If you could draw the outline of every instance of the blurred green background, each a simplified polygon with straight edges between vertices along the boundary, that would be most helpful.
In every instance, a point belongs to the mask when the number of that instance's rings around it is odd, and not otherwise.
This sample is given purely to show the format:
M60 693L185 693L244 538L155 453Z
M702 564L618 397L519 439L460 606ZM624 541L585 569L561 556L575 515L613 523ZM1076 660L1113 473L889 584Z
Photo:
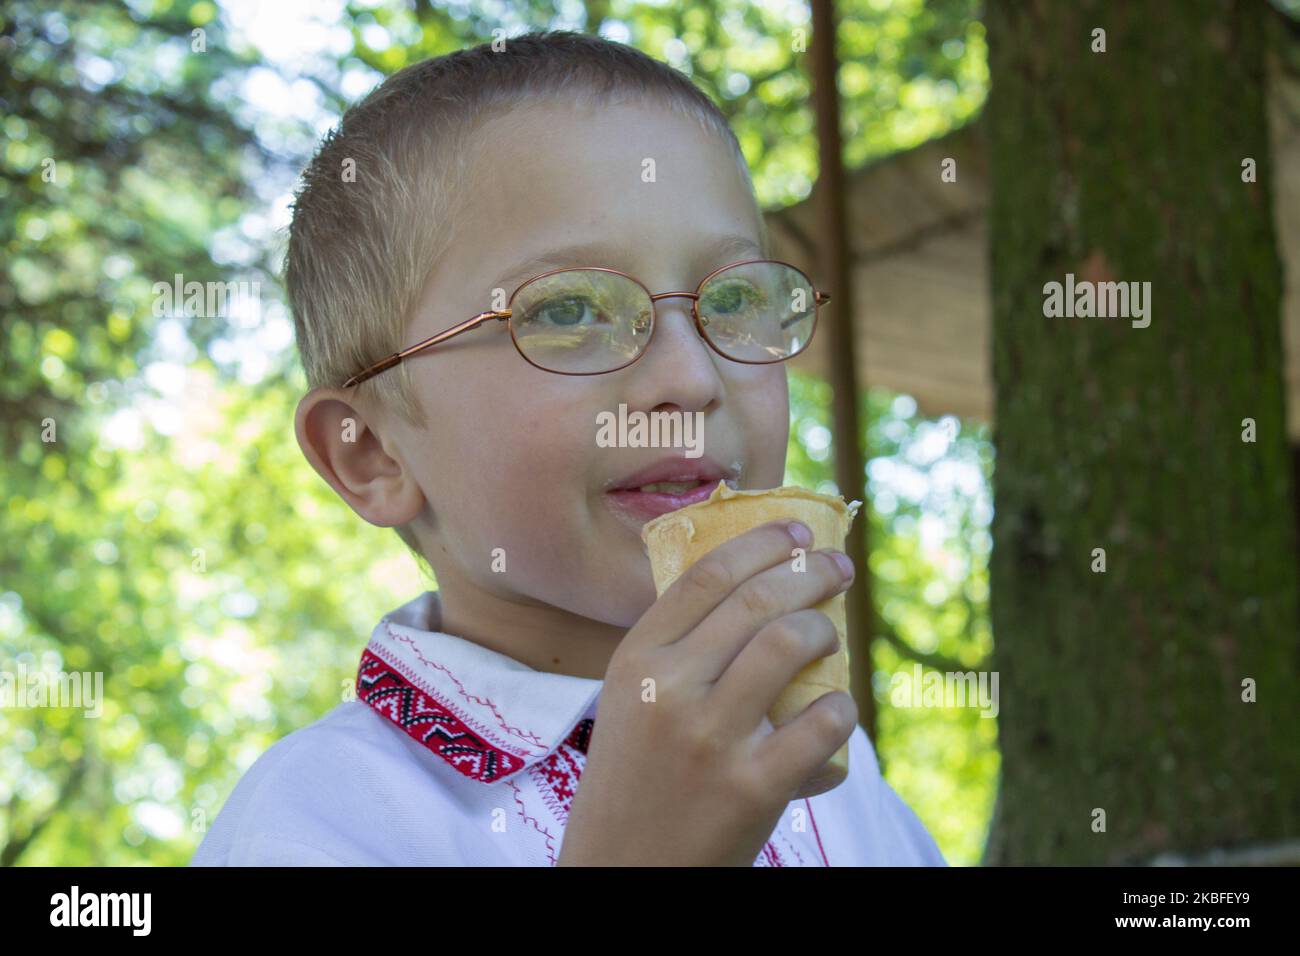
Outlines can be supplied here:
M0 23L4 110L0 199L0 314L4 339L0 410L0 670L103 671L106 701L101 719L84 719L80 710L0 710L0 865L186 864L239 776L276 740L327 713L352 683L360 651L379 616L430 586L395 535L360 522L306 465L292 436L292 409L305 387L278 283L294 178L341 110L392 71L418 59L534 29L583 29L632 44L690 74L733 121L766 209L805 199L818 170L806 65L789 38L811 24L804 3L469 3L207 2L8 3ZM891 635L874 647L881 766L954 864L979 863L997 784L996 722L973 709L892 709L888 677L913 659L976 670L991 650L987 603L992 450L985 425L921 418L908 395L864 394L875 599ZM968 0L851 0L839 4L846 162L853 168L963 125L984 103L989 76L979 4ZM788 482L831 489L828 385L793 372ZM181 272L187 281L259 281L263 308L223 319L154 314L152 286Z

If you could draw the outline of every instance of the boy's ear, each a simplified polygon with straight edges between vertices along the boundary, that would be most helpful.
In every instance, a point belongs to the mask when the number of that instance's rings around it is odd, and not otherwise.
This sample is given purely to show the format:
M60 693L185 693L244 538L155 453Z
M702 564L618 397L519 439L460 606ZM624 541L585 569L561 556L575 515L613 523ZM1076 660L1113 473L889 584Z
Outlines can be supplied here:
M404 464L386 451L380 438L348 395L339 389L321 387L312 390L299 401L295 417L295 433L304 455L313 467L360 517L377 526L392 527L409 523L419 514L425 503L424 493Z

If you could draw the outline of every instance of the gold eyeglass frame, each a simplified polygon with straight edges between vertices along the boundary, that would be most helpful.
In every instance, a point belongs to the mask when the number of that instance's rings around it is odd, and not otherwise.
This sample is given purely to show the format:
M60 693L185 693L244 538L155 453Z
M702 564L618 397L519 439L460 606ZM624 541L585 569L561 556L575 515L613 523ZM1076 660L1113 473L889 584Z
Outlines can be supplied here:
M697 332L710 348L725 359L743 364L774 364L785 361L803 352L814 337L821 306L830 301L830 295L818 290L803 270L781 260L759 258L739 261L722 266L705 276L692 292L681 291L652 294L642 282L629 274L618 270L600 267L570 267L552 270L529 278L519 285L511 295L505 309L482 312L399 352L394 353L351 376L340 388L351 388L397 365L406 359L429 349L465 332L478 328L490 320L507 321L513 343L518 353L532 366L552 374L583 376L606 374L625 368L639 360L648 350L655 333L657 313L655 306L659 300L672 297L685 297L692 300L691 313ZM595 372L566 372L544 367L531 360L521 349L511 318L513 302L523 289L537 281L559 273L572 271L594 271L610 273L629 279L645 291L651 303L650 334L638 353L629 361L613 368ZM801 348L787 356L769 360L747 360L732 358L715 345L704 331L707 320L700 317L698 305L700 293L704 285L720 273L737 267L756 263L773 263L791 269L805 280L814 295L813 327Z

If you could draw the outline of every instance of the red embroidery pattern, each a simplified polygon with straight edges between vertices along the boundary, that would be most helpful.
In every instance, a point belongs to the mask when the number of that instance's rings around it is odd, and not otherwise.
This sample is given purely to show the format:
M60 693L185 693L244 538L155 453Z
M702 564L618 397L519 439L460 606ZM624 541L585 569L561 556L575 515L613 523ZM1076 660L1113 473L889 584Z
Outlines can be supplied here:
M808 865L799 851L796 842L790 839L786 832L782 831L778 831L785 845L794 855L798 862L798 866L802 867Z
M753 866L768 867L780 867L785 866L773 842L768 840L759 856L756 860Z
M404 675L366 648L363 652L356 684L358 698L464 775L484 783L492 783L524 766L524 759L490 745L466 725L452 710L423 691ZM553 753L532 768L541 797L561 824L565 824L584 766L595 721L589 718L580 721ZM525 810L518 785L508 780L521 817L544 837L550 864L556 863L554 836ZM772 840L767 842L753 865L782 867L786 865ZM504 729L519 733L504 723L493 704L492 709Z
M422 664L445 673L456 685L458 692L468 702L488 707L502 729L511 735L519 737L534 746L540 746L544 743L536 733L508 725L494 702L490 699L469 694L460 680L443 664L425 658L417 645L409 636L396 633L390 622L385 622L385 628L388 635L393 641L404 643Z
M533 767L533 774L538 781L543 800L561 823L566 823L573 798L586 761L586 753L594 720L589 718L580 721L562 744L547 759Z
M830 867L829 861L826 855L811 807L807 797L804 801L807 808L809 819L812 822L818 848L821 854L823 862L826 867Z
M401 728L411 737L442 758L463 775L485 783L490 783L521 768L525 764L521 758L493 747L468 728L457 716L421 691L367 648L363 652L356 685L358 697L380 714Z
M520 788L514 780L509 780L505 783L512 789L515 801L518 805L518 811L521 818L528 823L539 833L545 837L546 851L550 865L555 866L557 862L553 835L534 818L530 816L527 812L520 794Z
M567 823L570 807L586 762L586 755L594 723L591 718L580 721L562 744L545 760L534 766L533 773L539 783L539 789L547 805L562 824ZM773 842L768 841L753 865L758 866L785 867L785 863Z

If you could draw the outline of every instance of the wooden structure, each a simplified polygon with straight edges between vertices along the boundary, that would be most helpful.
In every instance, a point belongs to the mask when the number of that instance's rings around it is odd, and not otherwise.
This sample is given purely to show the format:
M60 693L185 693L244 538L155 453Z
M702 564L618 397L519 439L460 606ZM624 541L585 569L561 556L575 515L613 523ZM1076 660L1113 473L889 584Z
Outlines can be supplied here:
M849 173L846 182L858 381L913 395L922 413L988 420L993 408L990 349L990 308L986 232L989 172L979 120L945 136ZM1300 79L1276 66L1271 70L1270 111L1275 214L1285 274L1284 333L1287 362L1288 428L1292 443L1300 446ZM818 262L819 198L816 188L809 199L766 216L776 257L795 261ZM830 337L819 336L793 366L830 378ZM941 164L946 157L956 159L956 182L941 182Z

